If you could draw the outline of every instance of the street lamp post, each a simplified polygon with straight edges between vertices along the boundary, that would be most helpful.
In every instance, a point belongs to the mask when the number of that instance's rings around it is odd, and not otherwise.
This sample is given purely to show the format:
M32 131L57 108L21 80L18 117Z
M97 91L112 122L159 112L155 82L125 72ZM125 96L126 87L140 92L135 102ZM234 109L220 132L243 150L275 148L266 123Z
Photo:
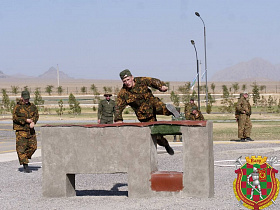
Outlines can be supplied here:
M191 40L191 43L194 47L196 55L197 67L197 74L198 88L198 108L200 111L200 92L199 77L199 63L198 59L197 52L194 40Z
M203 20L198 12L195 12L195 15L199 17L202 21L204 28L204 50L205 56L204 54L205 60L205 74L206 86L205 90L206 96L206 109L208 106L208 91L207 76L207 63L206 48L206 29L205 24Z

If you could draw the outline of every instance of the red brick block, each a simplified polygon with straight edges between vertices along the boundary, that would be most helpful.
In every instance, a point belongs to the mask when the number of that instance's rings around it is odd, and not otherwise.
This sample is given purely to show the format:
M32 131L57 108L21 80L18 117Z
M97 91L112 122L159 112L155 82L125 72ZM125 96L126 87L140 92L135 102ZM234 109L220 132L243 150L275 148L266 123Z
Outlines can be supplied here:
M182 172L170 171L156 171L151 174L151 189L154 191L170 191L168 192L177 191L181 191L183 188L183 174Z

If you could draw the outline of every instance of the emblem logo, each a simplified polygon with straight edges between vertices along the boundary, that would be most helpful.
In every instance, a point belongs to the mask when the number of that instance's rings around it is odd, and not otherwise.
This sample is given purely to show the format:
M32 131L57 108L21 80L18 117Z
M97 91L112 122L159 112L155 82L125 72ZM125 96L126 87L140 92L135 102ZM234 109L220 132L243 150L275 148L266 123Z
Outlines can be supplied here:
M274 170L273 165L276 161L276 157L272 158L267 162L267 157L257 156L259 157L251 156L251 158L246 156L246 163L242 164L240 156L237 160L236 163L241 166L239 169L235 170L237 177L233 183L233 189L236 197L240 204L244 206L249 209L255 209L253 210L263 209L273 204L274 204L279 192L279 179L275 178L275 174L279 172L275 168Z

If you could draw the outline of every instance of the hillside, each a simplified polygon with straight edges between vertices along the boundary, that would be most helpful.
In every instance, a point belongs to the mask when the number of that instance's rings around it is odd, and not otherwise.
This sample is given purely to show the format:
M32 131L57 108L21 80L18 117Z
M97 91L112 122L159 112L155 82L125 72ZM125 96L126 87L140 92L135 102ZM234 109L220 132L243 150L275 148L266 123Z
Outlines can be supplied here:
M56 79L57 77L57 69L53 67L52 66L49 70L42 74L38 76L38 78L43 79ZM74 78L70 77L62 71L59 71L59 79L62 80L72 79Z
M211 81L218 81L216 82L224 81L222 82L229 81L235 82L248 81L248 82L257 81L261 82L268 81L279 81L280 75L280 65L274 65L267 61L261 58L255 58L247 62L242 62L235 65L231 67L221 70L217 72L211 77Z

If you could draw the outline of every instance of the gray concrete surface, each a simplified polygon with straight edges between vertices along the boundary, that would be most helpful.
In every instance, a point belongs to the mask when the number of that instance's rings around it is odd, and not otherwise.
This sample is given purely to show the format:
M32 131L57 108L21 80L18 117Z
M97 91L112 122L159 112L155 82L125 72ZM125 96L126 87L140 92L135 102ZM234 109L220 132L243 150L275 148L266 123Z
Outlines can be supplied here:
M41 157L37 157L31 160L31 164L33 172L30 174L23 173L17 159L10 161L0 162L1 177L0 182L0 209L10 210L19 209L46 209L51 210L60 209L71 210L80 209L85 210L89 209L100 210L129 210L133 209L140 210L159 210L164 209L169 210L178 209L182 210L187 209L193 210L198 209L224 210L247 209L244 207L239 208L233 190L233 182L236 176L234 167L221 167L215 166L215 194L213 198L197 198L193 197L185 198L176 196L168 197L132 198L128 198L127 173L107 174L80 174L76 176L76 192L77 196L73 197L53 198L47 198L42 196L42 178ZM241 154L243 159L247 156L253 155L272 156L280 157L280 141L257 141L248 143L230 142L214 142L214 161L227 160L236 160ZM168 155L162 147L158 147L158 160L159 170L168 170L183 171L183 148L181 143L171 143L175 151L174 156ZM266 209L280 209L280 201L278 197L275 204ZM230 164L225 161L218 164ZM279 180L279 173L275 175ZM279 170L279 166L274 167Z
M41 127L43 169L43 195L49 197L75 196L75 174L110 173L128 172L128 193L129 197L148 197L161 195L164 196L176 194L172 193L152 191L150 181L152 172L157 170L157 162L156 139L151 134L151 130L149 126L137 127L134 125L124 125L126 126L94 127L67 127L63 126L45 127ZM214 171L212 134L213 126L212 122L207 122L207 127L181 126L181 130L183 139L184 154L183 163L183 185L187 186L180 192L180 196L214 197Z

